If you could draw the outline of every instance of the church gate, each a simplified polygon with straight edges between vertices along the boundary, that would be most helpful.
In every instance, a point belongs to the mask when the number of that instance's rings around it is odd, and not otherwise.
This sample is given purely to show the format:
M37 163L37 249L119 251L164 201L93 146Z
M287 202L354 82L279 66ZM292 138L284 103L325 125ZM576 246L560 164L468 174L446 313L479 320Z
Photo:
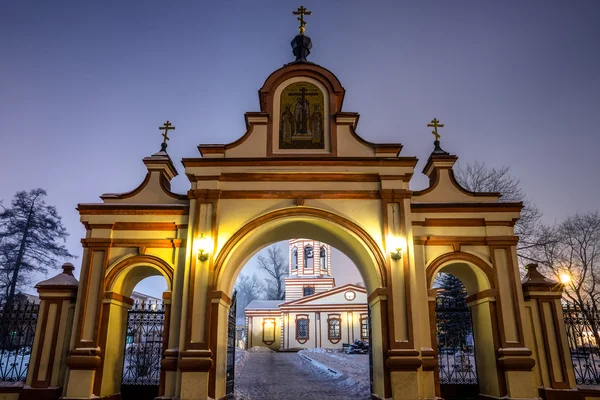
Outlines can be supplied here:
M228 398L233 395L234 391L235 371L235 361L236 339L236 321L237 297L235 292L234 292L228 316L228 328L227 351L226 387L226 395Z
M165 315L163 303L149 302L136 302L128 312L124 356L124 361L121 388L122 400L152 400L158 396L160 380L160 365L162 358L162 346L164 330L164 321Z
M475 399L479 391L476 366L471 312L462 298L437 296L435 308L437 330L437 346L440 389L441 396L446 400Z
M163 127L165 137L160 150L143 160L148 172L140 185L129 193L103 194L101 203L77 206L86 231L79 289L68 356L63 399L117 398L120 388L124 333L132 288L144 277L159 274L167 278L169 289L166 299L164 337L159 395L186 400L220 399L227 395L227 327L234 282L241 268L255 252L272 243L301 236L328 243L348 255L360 271L366 284L372 324L373 395L379 398L407 399L432 398L439 394L435 328L435 295L431 293L431 277L444 268L464 281L471 309L480 393L488 398L536 398L539 389L549 392L572 388L575 384L563 327L558 322L560 306L557 291L532 274L521 287L516 254L515 221L520 217L521 203L501 203L497 193L472 193L459 186L452 170L458 158L442 150L439 139L440 120L423 121L424 135L433 127L436 137L423 171L430 181L426 190L412 190L411 184L418 158L401 154L401 143L380 144L368 142L356 133L359 114L342 110L345 90L333 72L307 61L311 46L311 39L301 33L291 42L296 60L271 73L259 91L259 111L245 113L247 131L238 140L227 144L199 144L199 156L181 161L190 184L187 194L172 193L169 182L179 173L167 150L167 132L174 128L168 120ZM549 347L552 357L540 358Z

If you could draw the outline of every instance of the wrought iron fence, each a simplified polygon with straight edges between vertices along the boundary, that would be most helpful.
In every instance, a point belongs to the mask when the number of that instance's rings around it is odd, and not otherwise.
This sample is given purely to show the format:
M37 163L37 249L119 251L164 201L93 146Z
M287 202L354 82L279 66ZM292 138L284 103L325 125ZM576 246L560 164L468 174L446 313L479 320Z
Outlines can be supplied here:
M475 357L471 313L463 298L439 296L436 300L436 316L438 347L439 376L441 385L478 385Z
M39 304L27 301L17 301L8 306L6 304L0 305L0 382L12 382L25 381L27 375L32 347L37 323L39 308Z
M164 304L160 302L136 302L128 314L127 330L122 385L141 385L150 386L159 385L160 379L160 366L162 355L162 339L164 331Z
M568 302L563 302L563 311L564 321L574 369L576 381L577 385L600 385L600 356L599 352L600 334L600 311L590 306L582 308L573 304Z

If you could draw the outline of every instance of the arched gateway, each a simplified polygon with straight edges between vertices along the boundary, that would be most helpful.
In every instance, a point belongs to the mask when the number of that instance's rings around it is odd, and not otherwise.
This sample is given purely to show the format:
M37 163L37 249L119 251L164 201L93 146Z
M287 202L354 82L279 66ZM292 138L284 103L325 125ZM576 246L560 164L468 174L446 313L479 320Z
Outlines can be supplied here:
M82 269L67 366L64 399L120 399L123 328L133 286L148 275L164 275L170 290L164 297L171 302L166 321L159 396L165 399L205 400L225 397L228 311L235 279L247 260L266 245L296 236L309 237L332 245L351 257L365 280L372 319L373 369L373 399L434 399L439 393L432 277L439 271L451 272L464 282L473 316L473 328L481 398L537 398L539 386L547 392L573 387L573 377L559 322L554 334L533 340L534 326L539 326L540 310L531 305L535 295L548 290L534 285L525 299L519 279L513 225L520 215L521 203L501 203L497 193L471 193L458 185L452 172L457 157L444 152L437 141L423 171L431 179L428 189L411 192L410 183L418 159L401 154L402 144L373 144L360 137L355 131L359 115L341 110L345 91L333 72L306 60L311 40L301 34L292 41L297 59L272 73L259 91L260 112L246 112L247 133L231 144L199 144L200 157L182 160L191 188L185 196L170 192L170 181L178 173L164 146L161 151L143 160L149 172L140 187L128 193L102 195L103 204L80 204L78 208L87 230L83 245ZM546 327L560 315L546 313ZM548 349L554 357L540 357L540 349Z

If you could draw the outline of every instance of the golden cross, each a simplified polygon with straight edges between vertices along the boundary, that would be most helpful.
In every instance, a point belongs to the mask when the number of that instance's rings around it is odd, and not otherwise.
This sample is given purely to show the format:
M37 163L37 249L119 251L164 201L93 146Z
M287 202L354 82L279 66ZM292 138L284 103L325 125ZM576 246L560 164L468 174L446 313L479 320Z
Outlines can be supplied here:
M171 130L175 130L176 128L167 120L163 125L162 127L159 127L159 130L164 130L164 133L162 133L163 138L164 136L163 144L166 144L167 141L171 139L168 136L168 131Z
M305 31L306 20L305 22L304 19L304 15L311 15L312 13L313 12L307 10L304 6L300 6L296 11L293 11L293 15L299 15L301 16L296 19L300 22L299 32L303 35Z
M439 122L435 117L427 126L428 127L433 127L434 129L434 131L432 131L432 134L435 135L435 140L438 141L440 137L437 130L438 127L444 127L444 124L439 124L440 120Z

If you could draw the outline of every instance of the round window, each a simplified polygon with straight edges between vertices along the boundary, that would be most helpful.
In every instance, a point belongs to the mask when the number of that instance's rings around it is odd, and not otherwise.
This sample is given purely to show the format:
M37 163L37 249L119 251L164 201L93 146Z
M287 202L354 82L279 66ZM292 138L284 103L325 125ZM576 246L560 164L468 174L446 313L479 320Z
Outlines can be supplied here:
M355 292L351 291L346 291L344 295L346 299L346 300L350 301L354 300L356 296Z

